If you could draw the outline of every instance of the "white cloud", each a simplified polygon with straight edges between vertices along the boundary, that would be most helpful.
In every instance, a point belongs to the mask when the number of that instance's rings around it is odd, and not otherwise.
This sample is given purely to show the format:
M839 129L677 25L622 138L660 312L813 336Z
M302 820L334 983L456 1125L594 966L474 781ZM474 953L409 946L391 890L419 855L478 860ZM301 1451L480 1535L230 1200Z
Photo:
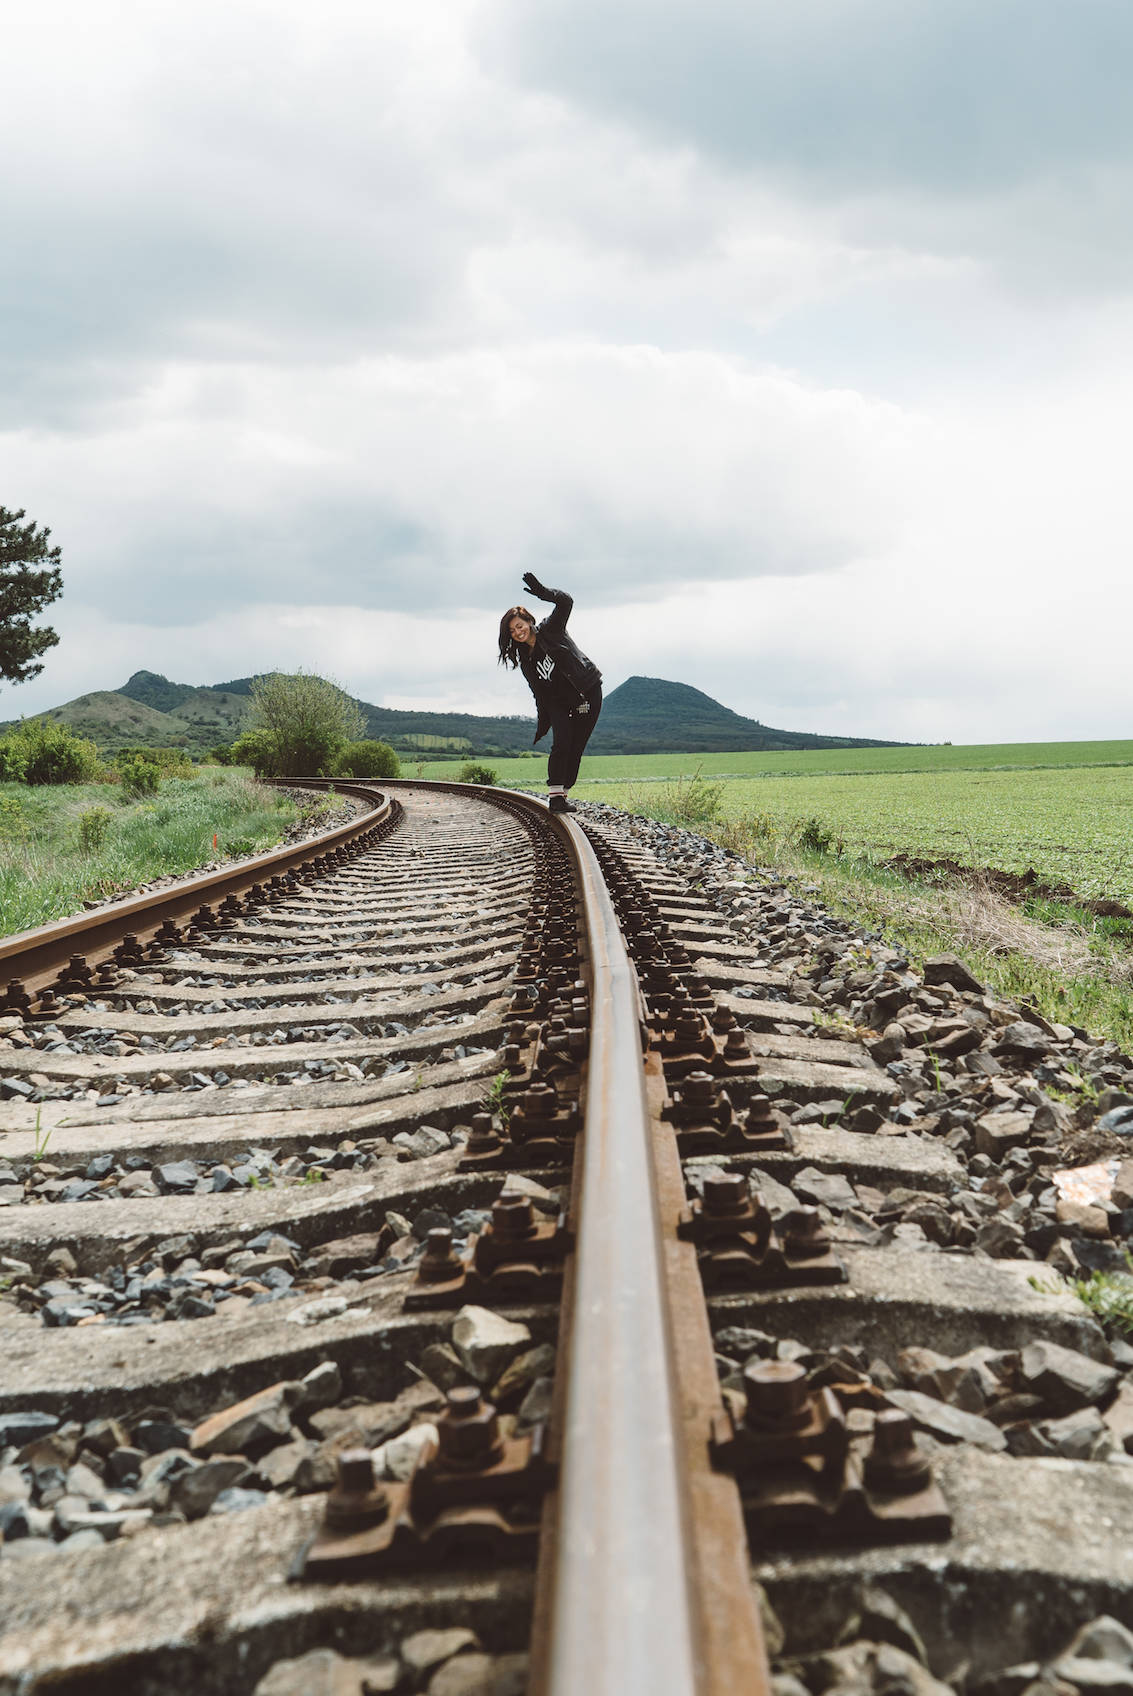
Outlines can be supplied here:
M71 593L96 602L111 584L128 609L150 623L211 593L231 604L314 594L330 603L394 607L510 604L523 571L570 572L579 588L604 601L645 598L672 582L830 570L892 538L904 519L903 468L914 423L895 409L851 393L821 393L785 374L752 370L718 355L578 344L472 352L427 361L390 357L343 368L171 367L135 403L115 407L89 434L9 438L8 463L40 511L54 507L58 537L68 548Z

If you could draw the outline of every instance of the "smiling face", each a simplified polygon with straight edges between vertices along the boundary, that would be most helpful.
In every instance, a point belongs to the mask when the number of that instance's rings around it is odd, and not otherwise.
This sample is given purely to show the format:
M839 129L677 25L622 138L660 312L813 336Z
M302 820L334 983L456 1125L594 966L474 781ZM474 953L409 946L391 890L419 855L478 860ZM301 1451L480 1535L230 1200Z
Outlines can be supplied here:
M529 621L520 614L514 614L509 622L509 631L513 640L520 646L533 645L535 637L533 628Z

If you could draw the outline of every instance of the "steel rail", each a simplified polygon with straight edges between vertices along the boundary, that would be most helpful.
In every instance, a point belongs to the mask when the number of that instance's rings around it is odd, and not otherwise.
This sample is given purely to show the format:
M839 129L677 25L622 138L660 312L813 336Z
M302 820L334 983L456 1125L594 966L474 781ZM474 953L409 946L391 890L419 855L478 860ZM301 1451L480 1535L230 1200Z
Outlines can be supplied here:
M563 1407L562 1467L547 1650L547 1696L618 1696L647 1689L651 1696L691 1696L697 1689L698 1635L694 1610L674 1350L665 1290L664 1253L650 1144L651 1122L645 1084L637 978L593 850L578 826L562 821L579 877L592 975L592 1014L568 1370Z
M576 876L591 1018L583 1123L571 1188L576 1244L564 1294L551 1439L561 1478L546 1507L537 1577L531 1689L541 1696L619 1696L645 1689L653 1696L767 1696L772 1685L759 1612L752 1587L742 1509L734 1479L713 1469L710 1442L725 1420L694 1244L679 1240L676 1227L686 1199L675 1135L659 1116L667 1094L659 1061L643 1053L643 1006L638 981L596 854L584 832L571 819L549 816L544 802L521 792L445 782L428 787L473 794L556 832L568 850Z
M369 811L343 824L299 842L200 876L188 878L159 891L132 897L0 940L0 985L17 979L32 996L47 986L75 954L81 954L92 967L111 957L116 946L132 935L145 935L163 923L191 917L195 909L212 901L239 897L266 878L283 876L345 845L388 821L395 807L383 786L316 779L278 780L276 787L334 788L337 793L357 796L372 803Z

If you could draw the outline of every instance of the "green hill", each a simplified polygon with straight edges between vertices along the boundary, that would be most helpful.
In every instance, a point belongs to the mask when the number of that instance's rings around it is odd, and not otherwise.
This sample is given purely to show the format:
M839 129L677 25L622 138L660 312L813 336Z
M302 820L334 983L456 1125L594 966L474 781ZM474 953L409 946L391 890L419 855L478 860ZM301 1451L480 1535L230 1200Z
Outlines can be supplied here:
M891 746L895 743L779 730L734 713L703 692L683 683L634 675L606 696L599 723L587 748L593 754L673 752L752 751L778 749Z
M173 712L190 696L195 692L193 686L173 683L163 676L143 669L134 673L117 693L163 713Z
M897 744L773 729L737 714L691 686L660 679L632 677L608 694L589 751L606 754L893 746ZM162 675L143 670L135 672L120 690L90 693L37 716L65 722L109 755L129 746L182 746L198 756L217 744L231 743L241 732L250 702L251 678L235 679L213 687L173 683ZM384 708L358 701L367 719L366 736L389 741L404 757L476 754L501 757L530 751L535 725L532 715L490 716Z

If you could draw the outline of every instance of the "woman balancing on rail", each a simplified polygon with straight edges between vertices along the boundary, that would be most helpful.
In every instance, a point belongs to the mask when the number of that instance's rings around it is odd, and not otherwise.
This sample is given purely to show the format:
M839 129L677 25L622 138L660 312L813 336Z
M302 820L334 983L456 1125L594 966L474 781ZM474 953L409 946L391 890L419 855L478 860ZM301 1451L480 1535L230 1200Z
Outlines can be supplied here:
M524 606L512 606L499 622L499 663L520 668L534 695L538 719L534 742L552 730L552 745L548 760L549 807L552 812L572 812L566 794L577 779L581 757L600 713L602 701L601 672L567 635L565 628L573 606L572 597L565 592L544 587L530 571L523 576L523 584L534 597L554 603L554 610L539 625Z

